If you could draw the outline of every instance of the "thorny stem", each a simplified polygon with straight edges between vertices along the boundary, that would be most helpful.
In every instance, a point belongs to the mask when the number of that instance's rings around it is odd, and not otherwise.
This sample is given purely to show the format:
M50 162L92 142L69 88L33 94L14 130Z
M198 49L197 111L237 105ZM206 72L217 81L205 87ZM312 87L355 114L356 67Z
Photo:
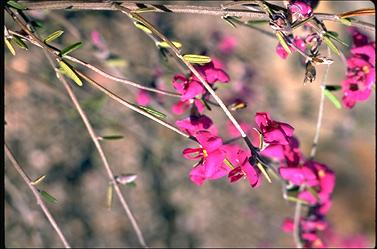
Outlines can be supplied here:
M7 155L12 164L16 170L21 176L32 192L37 201L37 203L41 208L43 212L46 216L49 222L55 230L57 232L58 236L64 245L65 248L71 248L70 244L67 241L60 228L51 214L45 204L40 195L38 190L32 183L32 181L24 171L15 158L13 154L6 143L4 143L5 154Z
M59 80L61 81L64 86L81 117L90 135L92 140L96 147L99 153L100 157L103 162L111 182L112 182L116 193L127 215L130 220L133 227L137 235L139 242L144 248L148 248L146 244L142 233L137 222L130 209L126 201L123 196L118 184L115 180L115 177L105 155L94 131L86 115L82 109L78 101L71 88L65 79L58 70L55 70ZM54 63L47 53L54 49L50 49L42 42L40 41L38 37L28 30L20 20L15 16L13 12L8 9L7 10L15 20L23 29L27 33L38 43L42 46L42 48L48 59L52 67L55 69ZM51 53L55 56L57 54Z
M147 6L155 7L155 9L150 12L176 13L177 14L196 14L218 16L233 16L249 18L256 20L267 20L268 16L262 11L257 11L242 9L225 9L221 7L199 6L166 5L158 4L152 4L147 1L138 1L139 3L143 3ZM45 1L38 1L22 0L18 2L27 7L27 10L66 9L74 10L76 9L99 10L116 10L116 8L111 1L104 0L102 1L91 0L85 1L65 0ZM340 23L340 15L324 13L316 13L314 14L319 20L328 21L332 21ZM365 22L356 20L352 20L351 25L357 27L366 29L371 31L375 31L375 25ZM140 8L135 3L129 2L125 0L120 0L116 2L133 11Z

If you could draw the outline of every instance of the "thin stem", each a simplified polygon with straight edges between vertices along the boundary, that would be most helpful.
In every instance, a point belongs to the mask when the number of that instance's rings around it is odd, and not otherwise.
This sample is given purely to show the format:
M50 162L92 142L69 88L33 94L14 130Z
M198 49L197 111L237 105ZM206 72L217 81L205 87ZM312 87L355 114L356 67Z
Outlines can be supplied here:
M180 98L181 96L182 95L173 92L167 91L162 90L154 88L144 86L134 82L128 80L123 78L117 77L105 72L97 67L94 66L86 62L69 55L65 55L64 58L77 63L85 67L94 71L108 79L118 82L122 83L141 89L152 92L154 92L169 96Z
M256 11L241 9L224 9L220 7L200 6L165 5L157 4L152 4L146 1L137 1L140 3L144 2L145 5L156 8L150 12L176 13L179 14L196 14L218 16L233 16L249 18L255 20L268 20L268 16L262 11ZM44 1L21 0L19 2L26 6L27 10L54 9L85 10L116 10L116 8L111 1L102 0L104 1L91 0L85 1L66 0ZM338 15L325 13L317 13L313 14L320 20L327 21L332 21L340 23L340 19ZM357 20L353 20L350 25L372 31L375 31L375 25L365 22ZM135 3L131 3L125 0L116 1L132 11L139 9L139 8Z
M70 244L68 242L62 232L60 228L51 214L46 206L39 193L37 188L32 184L32 181L24 171L15 158L13 154L6 143L4 143L4 146L5 152L7 156L16 170L21 176L32 192L37 201L37 203L41 208L43 212L46 216L49 222L55 230L58 235L59 239L61 240L64 245L65 248L71 248Z
M321 89L321 93L319 107L318 116L315 133L314 137L310 154L310 159L313 159L316 153L319 139L320 131L322 124L324 109L324 105L325 93L324 95L325 89L325 84L327 81L328 74L329 72L330 64L327 65L327 66L320 85ZM330 48L327 48L328 57L332 56L331 55L331 51Z
M303 248L303 244L302 241L300 234L301 230L300 225L301 212L302 204L301 202L296 202L295 210L294 215L294 219L293 236L296 247L297 248ZM303 190L304 186L305 185L301 185L299 191L299 192Z

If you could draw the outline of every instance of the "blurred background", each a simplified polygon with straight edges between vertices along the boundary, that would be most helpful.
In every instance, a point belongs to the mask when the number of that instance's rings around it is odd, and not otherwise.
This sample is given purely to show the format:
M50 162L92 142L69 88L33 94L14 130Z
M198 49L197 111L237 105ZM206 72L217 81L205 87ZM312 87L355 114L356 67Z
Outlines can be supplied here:
M182 158L182 150L196 145L154 122L122 106L84 82L84 87L79 87L70 81L98 136L123 135L124 139L100 141L115 174L134 173L138 176L135 187L123 186L122 190L140 225L148 245L152 247L293 247L292 235L282 232L281 225L284 219L293 216L294 204L283 201L280 184L275 181L270 184L264 180L261 187L253 190L245 180L230 185L226 178L207 182L199 187L190 182L188 174L194 162ZM34 179L44 174L48 177L38 186L58 199L55 204L46 203L73 247L134 247L139 245L130 223L116 196L110 211L106 206L107 175L88 133L62 85L56 78L42 51L37 47L30 45L28 51L16 48L16 57L5 50L5 140L28 175ZM254 113L268 111L273 118L293 125L303 153L309 155L316 124L320 92L319 86L325 66L317 67L317 81L303 86L304 65L301 57L296 52L283 61L274 51L278 41L246 26L234 28L218 17L186 14L161 14L147 13L143 15L171 39L183 43L183 53L204 54L220 59L231 78L231 84L218 84L217 92L226 104L240 97L247 102L248 107L235 113L236 119L254 126ZM328 216L331 228L341 239L331 242L330 247L340 244L339 240L358 239L366 246L375 247L375 116L375 91L367 101L357 104L352 110L335 108L326 98L323 123L316 160L326 164L336 172L337 179L332 208ZM172 59L165 61L152 41L133 25L125 15L114 11L45 11L28 11L32 18L44 24L38 31L44 37L57 30L66 31L54 44L62 48L81 40L85 46L71 54L109 72L147 86L158 86L173 91L171 82L174 75L180 71ZM62 247L61 243L41 211L27 186L5 158L5 243L7 247ZM369 1L321 1L316 12L337 13L375 6ZM94 79L126 99L135 102L138 91L126 85L111 81L92 72L84 70ZM167 96L153 96L150 106L168 115L167 120L172 122L185 117L172 114L171 106L178 100ZM338 56L333 56L335 61L331 68L327 83L337 85L344 79L344 66ZM211 112L206 111L218 127L222 137L230 139L223 112L215 106ZM336 31L343 40L351 45L351 37L345 25L326 21L328 29ZM91 39L92 32L99 33L111 56L107 57L96 48ZM6 13L5 22L9 30L19 30ZM227 38L233 44L230 50L220 46ZM217 2L195 2L195 4L218 6ZM374 23L374 16L360 19ZM376 34L365 32L373 42ZM338 46L348 56L347 48ZM259 28L268 29L268 25L260 24ZM335 95L340 99L341 93Z

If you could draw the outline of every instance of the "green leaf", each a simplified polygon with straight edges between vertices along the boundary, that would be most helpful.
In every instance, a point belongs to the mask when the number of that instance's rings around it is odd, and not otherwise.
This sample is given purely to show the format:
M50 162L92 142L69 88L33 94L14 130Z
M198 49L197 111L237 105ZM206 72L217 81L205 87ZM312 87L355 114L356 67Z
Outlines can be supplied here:
M57 199L45 191L41 190L39 190L39 191L41 195L47 202L54 203L58 200Z
M109 58L105 61L107 65L114 67L124 67L128 65L127 61L126 61L123 59L119 57L118 57L113 56Z
M290 201L303 204L308 205L310 204L306 201L305 200L301 200L301 199L291 196L287 196L286 200L287 199L289 201Z
M198 64L205 64L211 62L211 58L207 56L191 54L187 54L182 57L187 61L191 63Z
M352 25L351 19L349 18L339 18L339 20L343 25L350 26Z
M37 178L37 179L30 183L33 185L36 185L43 181L45 179L46 175L43 175Z
M77 85L82 86L83 84L79 77L77 75L71 67L67 63L62 60L58 62L62 71L63 70L67 76L71 78Z
M135 21L134 24L137 28L143 31L148 34L152 34L152 31L148 28L142 23L137 21Z
M65 31L59 30L57 31L56 31L49 35L44 41L46 43L50 42L56 39L61 36L64 32Z
M67 47L60 51L60 56L64 56L67 55L67 54L72 52L77 49L82 47L83 45L83 43L82 42L79 42L75 43Z
M340 51L339 50L335 45L327 36L323 36L323 40L326 44L332 51L338 55L340 55Z
M13 40L16 44L18 46L21 48L26 49L24 50L28 50L28 46L26 45L24 41L22 41L19 37L15 36L14 35Z
M141 105L136 105L140 108L156 117L161 118L166 118L167 114L166 116L165 114L158 111L150 107Z
M164 48L170 48L170 46L167 42L163 41L159 42L157 42L157 46ZM179 49L182 47L182 44L178 42L174 41L172 41L173 45Z
M16 53L14 48L11 43L11 40L9 40L6 38L4 38L5 43L7 47L13 56L15 56Z
M8 5L16 9L21 10L25 10L26 8L25 6L21 4L16 2L17 1L10 0L12 1L8 1L7 4Z
M146 7L144 8L140 8L133 11L131 12L136 13L140 13L151 12L155 12L156 10L156 8L152 7Z
M327 98L333 103L336 108L341 109L341 104L338 99L337 99L335 95L332 94L329 90L325 89L324 88L324 93Z
M256 164L257 166L263 174L269 183L272 183L271 179L269 175L265 169L262 165L263 164L257 163Z
M282 34L280 33L282 32L276 32L276 35L279 41L279 42L287 53L290 54L291 54L291 50L290 50L289 46L285 40Z
M341 89L342 87L339 85L325 85L325 89L329 91L337 91Z
M115 140L122 139L125 137L121 135L112 135L108 136L102 136L97 139L104 140L102 139L107 140Z
M106 205L108 209L111 209L113 196L113 185L110 183L108 186L107 190L106 199Z
M325 33L325 36L330 38L338 42L347 47L348 47L348 44L338 38L338 34L335 32L329 31Z
M230 16L228 17L220 17L225 21L231 26L234 28L236 28L236 25L232 18Z

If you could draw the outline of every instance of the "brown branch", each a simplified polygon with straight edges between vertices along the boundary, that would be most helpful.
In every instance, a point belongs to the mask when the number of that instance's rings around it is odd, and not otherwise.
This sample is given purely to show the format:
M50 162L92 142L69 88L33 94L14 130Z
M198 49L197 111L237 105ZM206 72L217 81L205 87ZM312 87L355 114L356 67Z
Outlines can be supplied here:
M40 195L38 190L32 183L32 181L24 171L15 158L13 154L6 143L4 143L4 145L5 153L18 173L19 173L22 178L28 186L32 192L37 201L37 203L41 208L43 212L46 216L49 222L55 230L57 233L59 238L62 242L63 243L65 248L71 248L70 244L67 241L60 228L51 214L45 204Z
M174 13L183 14L193 14L217 16L233 16L249 18L253 20L268 20L268 15L261 11L255 11L243 9L224 9L220 7L198 6L167 5L156 5L144 1L145 5L155 7L155 10L151 11L152 12ZM19 2L26 6L30 10L60 9L79 10L116 10L112 2L103 0L103 1L88 0L88 1L61 0L49 1L39 1L23 0ZM327 21L332 21L340 23L339 16L335 14L321 13L317 13L313 14L320 20ZM356 20L352 20L352 26L353 26L373 31L375 30L375 25L367 22ZM139 8L136 4L129 1L121 0L118 3L132 11L139 9Z

